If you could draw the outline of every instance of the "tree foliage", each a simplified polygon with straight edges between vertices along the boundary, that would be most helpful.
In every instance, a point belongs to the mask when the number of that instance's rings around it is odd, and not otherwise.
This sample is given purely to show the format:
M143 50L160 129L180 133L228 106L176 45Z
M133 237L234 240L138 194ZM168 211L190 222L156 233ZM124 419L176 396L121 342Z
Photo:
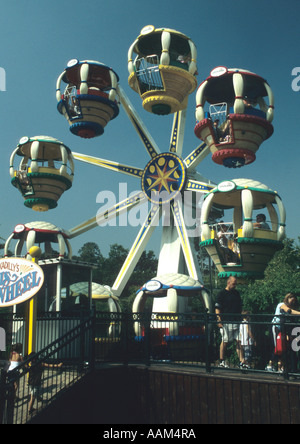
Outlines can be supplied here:
M254 313L273 313L277 304L281 301L288 292L294 292L300 294L300 237L297 242L291 239L284 240L284 248L276 254L266 269L264 279L251 282L247 285L240 286L239 289L242 295L244 308ZM97 244L89 242L83 245L79 252L77 259L91 263L96 267L93 274L93 281L105 285L112 286L128 254L128 250L122 246L117 244L111 245L107 258L103 256L99 247ZM123 292L120 302L123 310L131 309L132 304L138 290L143 284L156 276L157 268L157 260L153 251L143 252L143 253ZM212 274L209 270L209 265L208 258L200 256L198 257L202 269L205 283L210 289L209 280L213 284L211 288L212 292L219 290L224 284L215 279L216 274L212 267ZM199 310L202 303L199 299L194 302Z
M93 264L95 268L93 272L93 281L104 285L113 286L119 272L127 257L129 250L118 244L114 244L110 246L110 250L107 257L103 256L98 245L95 243L90 242L83 245L83 246L79 251L79 256L75 258ZM144 251L122 294L120 302L123 309L131 308L131 306L137 291L142 285L151 279L156 276L157 266L157 260L153 251L144 252Z
M298 244L295 240L289 239L284 240L284 247L281 251L277 252L265 271L265 276L263 280L258 280L249 284L241 289L244 303L244 308L249 310L253 313L273 313L278 303L282 301L285 295L290 292L294 292L300 295L300 252L299 237Z

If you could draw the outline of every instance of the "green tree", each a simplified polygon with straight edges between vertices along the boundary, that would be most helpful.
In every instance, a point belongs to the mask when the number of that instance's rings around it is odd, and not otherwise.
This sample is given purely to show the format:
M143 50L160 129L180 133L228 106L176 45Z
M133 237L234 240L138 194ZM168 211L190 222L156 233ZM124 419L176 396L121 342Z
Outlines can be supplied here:
M114 283L127 257L129 250L118 244L114 244L110 246L110 250L107 257L103 256L98 245L92 242L90 242L83 245L78 252L79 256L75 257L76 259L93 264L96 268L93 272L93 281L105 285L112 286ZM157 266L157 260L153 251L144 252L144 251L124 290L120 299L120 303L123 311L130 310L137 291L141 286L152 278L156 276Z
M241 291L244 303L244 308L249 310L253 313L273 313L277 304L281 301L288 292L294 292L300 294L300 254L299 237L298 244L295 240L289 239L284 240L284 248L280 251L276 253L266 269L264 279L253 282L241 288Z
M95 263L95 264L99 262L99 261L103 259L99 246L95 243L93 242L90 242L86 243L80 248L78 252L81 260L86 262Z
M128 250L122 246L117 244L110 245L110 250L108 256L105 260L103 266L103 274L104 284L112 286L116 279L122 266L125 261L128 254Z
M99 247L96 243L92 242L87 242L78 250L79 256L73 258L79 259L80 261L89 263L94 265L96 267L93 271L93 278L94 282L101 283L103 276L103 266L105 259L102 254Z
M158 262L155 256L155 253L151 250L147 252L143 252L139 261L130 279L130 284L135 286L140 287L147 282L153 278L156 277L157 269Z

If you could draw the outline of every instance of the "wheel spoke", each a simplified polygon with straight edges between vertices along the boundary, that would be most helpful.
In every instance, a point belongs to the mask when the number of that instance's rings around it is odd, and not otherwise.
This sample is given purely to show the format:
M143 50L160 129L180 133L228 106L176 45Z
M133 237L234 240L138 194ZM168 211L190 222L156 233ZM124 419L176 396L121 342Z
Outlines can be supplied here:
M118 94L126 113L133 124L134 127L142 141L150 157L153 158L160 154L160 150L147 129L131 103L122 88L118 85Z
M197 192L206 193L210 192L214 187L215 189L215 185L211 185L204 182L202 182L195 180L188 179L185 187L185 191L193 191Z
M185 127L186 117L186 108L185 110L177 112L174 116L173 123L170 145L170 152L174 153L181 157L183 148L184 131Z
M128 211L135 206L143 203L147 200L143 192L140 192L135 195L120 202L109 209L99 213L94 217L69 230L70 238L73 238L102 224L103 223L115 218Z
M194 170L199 164L210 152L210 151L206 144L203 142L201 145L196 148L193 152L189 154L184 161L187 167L188 171Z
M142 177L143 171L141 169L126 165L115 162L102 159L91 156L73 152L73 157L77 160L97 166L124 174L140 178Z

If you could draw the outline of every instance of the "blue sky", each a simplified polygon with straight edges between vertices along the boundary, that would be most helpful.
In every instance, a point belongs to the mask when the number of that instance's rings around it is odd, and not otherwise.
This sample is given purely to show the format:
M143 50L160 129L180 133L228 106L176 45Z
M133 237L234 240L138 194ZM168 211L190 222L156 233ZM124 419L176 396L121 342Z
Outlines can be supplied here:
M98 60L112 67L120 77L120 83L162 151L168 150L172 117L153 116L143 110L139 97L128 87L127 51L144 26L149 25L173 28L191 37L198 49L198 83L204 80L213 68L220 65L247 69L266 78L275 95L274 135L263 143L253 164L238 170L227 169L213 163L209 155L198 167L200 173L218 183L223 180L244 177L260 181L279 193L287 210L287 236L297 238L300 233L299 178L300 142L299 134L300 112L300 93L292 90L292 69L300 65L299 52L299 24L300 4L298 0L271 2L267 0L211 0L207 2L196 0L125 0L87 0L83 1L51 0L0 0L0 66L6 71L6 91L0 91L0 119L1 148L0 179L2 210L0 220L0 235L6 239L17 224L41 220L69 229L95 215L101 206L96 201L97 194L105 189L118 193L118 183L127 181L129 193L140 188L136 180L77 162L73 187L62 196L56 209L40 215L24 207L21 195L10 183L9 158L21 137L44 134L61 140L74 151L121 162L143 168L149 160L144 148L124 111L106 127L104 135L92 140L85 140L70 134L67 121L57 112L55 95L56 79L71 58ZM97 242L105 255L110 245L116 242L130 247L137 233L137 228L104 227L92 230L72 241L74 253L87 241ZM189 101L184 147L184 153L188 154L200 143L194 134L195 118L195 94L191 94ZM148 248L157 249L160 234L158 230Z

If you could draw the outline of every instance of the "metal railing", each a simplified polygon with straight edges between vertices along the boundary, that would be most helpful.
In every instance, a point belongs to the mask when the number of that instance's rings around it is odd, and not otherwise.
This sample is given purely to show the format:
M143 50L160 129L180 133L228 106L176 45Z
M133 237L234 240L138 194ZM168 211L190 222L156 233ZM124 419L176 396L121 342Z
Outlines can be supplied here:
M181 365L196 366L210 372L220 369L226 371L261 373L272 373L287 379L291 377L300 378L300 324L296 316L279 315L280 321L276 326L272 321L274 315L252 315L246 317L242 315L222 315L222 327L214 314L205 313L199 314L192 313L184 314L152 313L121 314L97 313L96 317L95 338L95 354L96 362L120 362L124 364L138 362L148 365L152 363L168 363L168 365ZM220 359L223 329L229 332L229 341L225 351L224 362ZM275 340L280 329L285 340L283 350L275 353ZM250 329L252 338L247 336Z
M142 94L148 91L155 90L161 90L164 88L163 83L159 69L159 57L156 55L152 55L144 58L136 58L135 63L136 74L137 76L140 88Z
M116 363L123 365L140 363L149 366L153 364L165 364L173 366L193 366L205 372L229 372L272 375L279 379L300 378L300 319L294 316L282 315L273 323L273 315L222 315L221 319L223 330L215 314L201 313L172 314L168 313L98 313L88 317L64 317L59 314L39 317L40 329L44 332L38 341L41 346L34 357L28 357L15 371L0 373L0 423L15 424L26 423L37 413L55 399L61 393L93 369L95 364ZM34 369L43 370L41 381L41 388L33 392L30 383ZM225 351L224 362L219 361L224 329L229 335L229 340ZM275 343L279 330L285 339L281 350L275 352ZM8 338L21 339L11 333L15 330L13 325L9 327L8 319L4 323L0 315L0 324L10 328ZM35 412L29 412L33 394ZM11 322L20 323L21 319L15 318ZM251 329L251 338L247 333ZM48 340L48 345L42 345Z
M11 371L1 371L0 392L0 424L26 424L38 413L46 407L65 391L92 370L95 362L94 353L94 316L87 319L82 320L72 329L36 353L30 355L15 369Z

